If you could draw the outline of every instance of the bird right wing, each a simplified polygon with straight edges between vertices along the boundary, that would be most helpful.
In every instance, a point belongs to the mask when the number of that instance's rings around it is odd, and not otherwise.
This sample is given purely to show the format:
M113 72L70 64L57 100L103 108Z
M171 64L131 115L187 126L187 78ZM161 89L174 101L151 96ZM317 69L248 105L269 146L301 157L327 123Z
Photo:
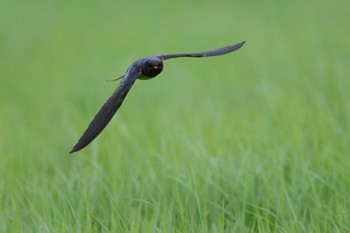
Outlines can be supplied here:
M78 151L85 147L95 139L102 131L107 125L115 114L121 105L132 86L140 74L140 71L133 67L131 67L127 72L115 91L112 95L101 108L89 125L77 143L70 152L71 153Z

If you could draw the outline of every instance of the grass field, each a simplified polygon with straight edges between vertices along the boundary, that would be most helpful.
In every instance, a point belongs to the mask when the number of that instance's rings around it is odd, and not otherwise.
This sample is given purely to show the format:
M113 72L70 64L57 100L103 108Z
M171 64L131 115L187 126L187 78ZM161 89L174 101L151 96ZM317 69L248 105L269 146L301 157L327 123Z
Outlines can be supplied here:
M345 233L350 231L350 75L349 24L350 4L348 0L328 1L207 1L83 1L19 1L1 0L0 23L0 232L213 232L320 232ZM248 41L242 49L231 54L213 58L168 60L162 74L150 81L137 81L117 115L103 133L88 147L72 156L68 153L95 114L118 85L103 80L119 77L135 59L152 54L198 51L234 44L244 40Z

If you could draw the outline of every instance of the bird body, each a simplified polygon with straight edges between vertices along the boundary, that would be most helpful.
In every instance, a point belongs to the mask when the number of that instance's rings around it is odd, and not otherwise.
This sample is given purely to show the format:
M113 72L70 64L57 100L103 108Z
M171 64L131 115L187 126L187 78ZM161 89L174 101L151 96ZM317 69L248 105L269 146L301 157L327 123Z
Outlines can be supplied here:
M132 63L124 75L116 80L121 79L121 80L117 88L112 95L101 108L89 125L77 143L70 152L71 153L76 152L87 146L90 143L98 136L107 125L115 114L121 105L136 79L147 80L155 77L162 72L163 68L164 68L163 61L171 58L190 57L204 57L221 55L232 52L242 47L245 42L246 41L233 45L217 49L200 52L176 54L170 54L149 56L141 58Z

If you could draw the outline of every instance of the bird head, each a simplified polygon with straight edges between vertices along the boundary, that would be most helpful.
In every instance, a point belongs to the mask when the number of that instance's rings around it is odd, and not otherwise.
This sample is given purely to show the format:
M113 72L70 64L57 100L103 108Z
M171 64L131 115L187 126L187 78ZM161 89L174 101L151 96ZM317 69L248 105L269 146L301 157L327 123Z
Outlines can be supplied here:
M163 63L161 59L157 57L153 57L146 59L142 67L141 71L143 75L147 77L152 78L158 75L163 69Z

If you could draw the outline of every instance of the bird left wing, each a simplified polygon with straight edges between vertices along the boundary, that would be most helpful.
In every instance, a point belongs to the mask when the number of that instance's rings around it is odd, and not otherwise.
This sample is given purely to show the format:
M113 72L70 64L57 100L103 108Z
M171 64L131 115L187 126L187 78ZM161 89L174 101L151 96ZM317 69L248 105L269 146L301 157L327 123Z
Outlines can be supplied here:
M89 125L77 143L70 152L71 153L78 151L85 147L95 139L102 131L110 121L117 111L121 105L132 86L140 74L139 70L133 67L131 67L124 76L124 77L112 95L101 108Z
M175 54L171 54L159 55L157 56L163 60L174 58L185 57L201 57L216 56L226 54L234 51L240 48L244 45L245 41L242 42L234 45L232 45L221 48L210 50L199 52L187 53Z

